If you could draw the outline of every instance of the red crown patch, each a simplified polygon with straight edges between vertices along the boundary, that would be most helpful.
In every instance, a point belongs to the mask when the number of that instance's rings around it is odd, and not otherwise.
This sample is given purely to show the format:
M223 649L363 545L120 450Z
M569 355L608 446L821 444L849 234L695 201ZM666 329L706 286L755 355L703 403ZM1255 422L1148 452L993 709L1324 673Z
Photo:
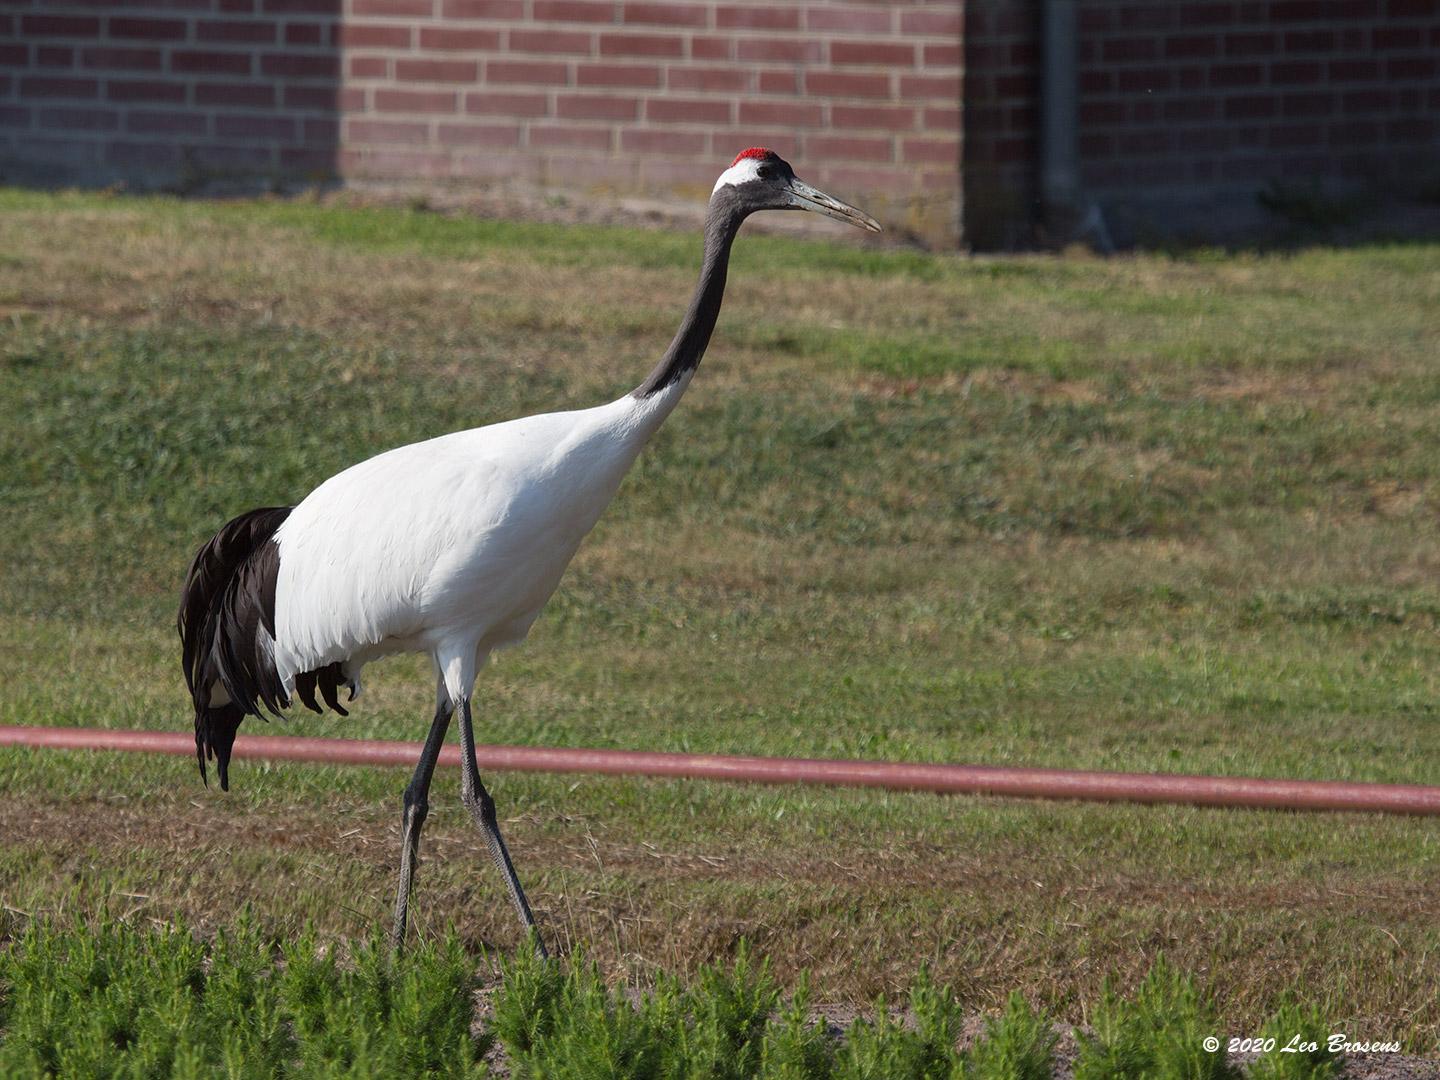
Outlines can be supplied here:
M732 168L743 160L751 158L767 158L775 155L770 149L762 147L751 147L738 154L731 164Z

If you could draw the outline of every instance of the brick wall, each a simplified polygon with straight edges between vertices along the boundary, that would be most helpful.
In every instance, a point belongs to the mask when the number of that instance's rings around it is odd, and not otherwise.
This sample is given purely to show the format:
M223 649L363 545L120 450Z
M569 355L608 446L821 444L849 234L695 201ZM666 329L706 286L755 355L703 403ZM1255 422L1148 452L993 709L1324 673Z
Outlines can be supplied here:
M794 162L802 176L931 241L954 241L958 226L960 137L960 1L727 3L702 0L100 0L0 0L0 152L11 176L194 183L225 175L377 177L467 181L532 181L548 186L703 195L737 150L767 144Z
M1232 212L1239 223L1258 212L1255 193L1272 182L1400 192L1440 181L1440 7L1438 0L1194 0L1143 3L1079 0L1078 144L1082 190L1130 237L1177 226L1216 227L1216 212ZM1034 0L971 0L966 19L966 224L972 240L1003 245L1034 231L1040 5Z

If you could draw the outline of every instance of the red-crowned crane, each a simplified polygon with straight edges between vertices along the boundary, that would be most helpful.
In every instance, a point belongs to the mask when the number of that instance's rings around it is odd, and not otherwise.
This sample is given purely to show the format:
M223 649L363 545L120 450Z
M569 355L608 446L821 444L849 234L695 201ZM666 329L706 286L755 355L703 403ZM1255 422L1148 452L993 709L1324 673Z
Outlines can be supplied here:
M195 556L184 586L178 618L184 673L194 704L197 755L203 779L207 757L216 761L222 789L228 790L228 764L237 727L246 716L287 709L295 697L318 713L316 695L343 716L336 692L343 686L356 696L363 664L400 651L427 652L437 671L437 707L418 764L403 797L401 861L392 935L395 949L403 944L412 882L432 774L452 715L458 711L462 757L462 801L483 835L521 920L545 952L499 829L493 801L477 774L470 699L478 670L493 650L523 641L581 542L612 498L628 468L683 395L711 337L721 306L731 246L745 217L759 210L810 210L878 232L874 219L796 179L791 166L767 148L741 153L717 180L708 206L700 280L679 330L661 360L635 390L614 402L583 410L543 414L450 434L382 453L330 477L296 506L253 510L227 523Z

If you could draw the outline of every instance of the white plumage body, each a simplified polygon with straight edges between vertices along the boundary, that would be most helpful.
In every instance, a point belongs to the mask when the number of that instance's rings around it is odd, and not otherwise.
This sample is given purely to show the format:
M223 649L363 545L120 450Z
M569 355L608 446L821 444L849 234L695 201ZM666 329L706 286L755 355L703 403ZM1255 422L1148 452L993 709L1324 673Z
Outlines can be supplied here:
M491 651L523 640L577 549L613 497L632 462L683 392L687 379L650 398L627 397L595 408L537 415L451 434L382 453L328 479L297 505L275 534L280 556L276 594L274 660L287 696L297 675L339 660L353 686L364 663L400 651L432 653L454 700L468 693L476 672Z

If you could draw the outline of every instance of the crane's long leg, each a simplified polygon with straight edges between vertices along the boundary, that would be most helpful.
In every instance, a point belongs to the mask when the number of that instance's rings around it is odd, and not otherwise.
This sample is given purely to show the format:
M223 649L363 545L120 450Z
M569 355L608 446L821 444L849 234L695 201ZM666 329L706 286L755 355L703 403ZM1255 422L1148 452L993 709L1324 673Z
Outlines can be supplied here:
M403 946L406 932L408 911L421 830L428 814L428 790L450 720L454 710L442 681L437 696L437 709L418 764L403 797L402 844L400 871L391 938L392 951L399 953Z
M493 799L480 781L476 759L469 697L464 697L460 705L461 764L462 768L462 801L485 837L493 861L504 877L510 897L523 924L530 933L536 949L542 958L548 956L499 829Z

